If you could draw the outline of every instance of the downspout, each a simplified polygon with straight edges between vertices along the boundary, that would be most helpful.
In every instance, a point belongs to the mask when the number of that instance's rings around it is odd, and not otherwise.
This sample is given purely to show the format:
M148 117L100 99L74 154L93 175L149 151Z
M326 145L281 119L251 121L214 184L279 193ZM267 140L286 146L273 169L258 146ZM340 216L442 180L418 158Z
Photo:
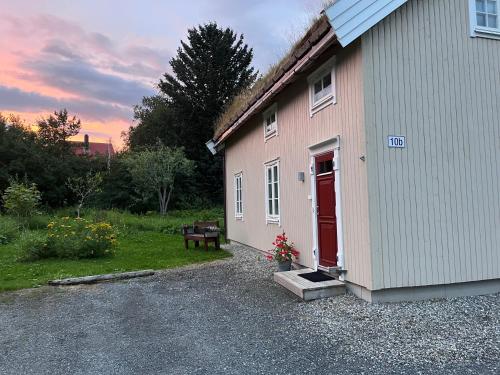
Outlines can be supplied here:
M226 161L225 163L226 157L226 150L224 147L224 151L222 155L223 180L223 198L224 202L223 206L224 214L224 228L223 232L224 238L225 243L228 243L227 234L227 203L226 194L227 196L226 189Z
M223 234L225 243L228 243L227 236L227 211L226 188L226 162L225 164L226 153L225 146L222 151L224 151L221 156L222 157L223 179L223 201L224 199L223 207L224 215L223 213L224 227ZM214 155L221 151L221 147L216 147L215 143L212 139L204 143L210 152Z

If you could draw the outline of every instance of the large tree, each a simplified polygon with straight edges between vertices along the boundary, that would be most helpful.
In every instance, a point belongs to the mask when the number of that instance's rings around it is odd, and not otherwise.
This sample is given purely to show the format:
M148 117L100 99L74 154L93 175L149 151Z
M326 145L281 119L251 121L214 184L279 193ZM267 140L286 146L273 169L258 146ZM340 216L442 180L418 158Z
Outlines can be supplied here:
M213 157L205 147L205 142L211 138L213 133L213 124L224 108L240 91L253 83L258 73L251 66L253 51L244 42L244 38L228 28L222 29L215 23L209 23L188 30L187 42L182 41L175 57L171 59L172 74L166 73L159 83L160 94L164 101L158 97L146 98L141 105L137 107L135 112L139 125L129 132L129 144L132 149L142 144L150 144L159 137L166 145L174 147L183 147L188 158L195 161L196 169L193 182L197 195L213 202L222 202L222 162L220 156Z
M179 136L176 124L176 117L172 106L164 96L159 95L148 97L144 97L141 104L134 107L134 118L139 122L139 126L135 126L131 127L126 135L126 142L131 150L136 150L148 146L154 146L159 140L164 144L168 146L174 147L179 144Z
M38 138L40 142L44 147L48 147L63 153L69 151L70 145L68 142L69 138L78 134L81 127L81 121L74 116L72 118L68 116L68 113L66 109L61 109L63 110L53 112L54 114L37 122L38 130Z

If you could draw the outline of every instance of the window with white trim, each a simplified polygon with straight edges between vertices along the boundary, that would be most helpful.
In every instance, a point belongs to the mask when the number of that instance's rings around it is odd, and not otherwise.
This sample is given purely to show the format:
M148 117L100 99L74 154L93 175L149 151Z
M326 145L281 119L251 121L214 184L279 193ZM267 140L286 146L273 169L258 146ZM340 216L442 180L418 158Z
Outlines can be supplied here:
M280 195L279 180L280 182L279 173L279 160L276 160L265 165L266 191L266 222L271 223L280 223Z
M470 12L471 32L472 36L480 36L485 37L500 38L500 19L499 15L500 5L500 0L470 0Z
M308 77L310 98L310 109L311 115L327 106L336 102L335 89L335 76L334 67L335 59L331 58L313 73Z
M277 113L277 104L274 104L265 111L264 110L263 117L264 134L266 140L271 137L275 135L277 135L278 126Z
M234 179L234 189L235 217L239 219L243 219L243 207L242 186L242 172L235 174Z

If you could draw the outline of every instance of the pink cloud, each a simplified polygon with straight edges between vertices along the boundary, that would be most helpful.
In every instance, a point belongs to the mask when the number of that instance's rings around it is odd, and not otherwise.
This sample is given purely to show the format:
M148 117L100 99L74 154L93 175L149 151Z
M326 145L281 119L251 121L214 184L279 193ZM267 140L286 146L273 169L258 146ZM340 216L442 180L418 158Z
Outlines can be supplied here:
M154 85L168 64L169 54L164 50L156 50L136 44L113 40L102 33L91 31L86 31L78 25L52 15L44 15L22 18L9 15L1 15L4 21L0 26L0 32L4 37L0 41L0 112L17 114L32 122L36 118L65 107L73 114L82 119L84 126L83 131L91 131L102 139L112 137L116 146L121 144L120 133L133 124L133 105L138 104L144 95L153 95Z

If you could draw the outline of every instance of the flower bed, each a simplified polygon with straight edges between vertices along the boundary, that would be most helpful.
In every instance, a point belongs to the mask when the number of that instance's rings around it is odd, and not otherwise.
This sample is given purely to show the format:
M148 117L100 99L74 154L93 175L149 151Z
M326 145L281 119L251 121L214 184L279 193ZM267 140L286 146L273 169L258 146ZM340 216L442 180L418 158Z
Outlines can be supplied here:
M113 246L116 241L116 235L112 226L108 223L103 222L93 223L81 218L76 218L64 217L50 222L47 227L47 234L42 236L35 236L27 237L21 245L23 252L23 259L28 260L33 260L52 257L76 259L87 258L96 258L114 254Z

